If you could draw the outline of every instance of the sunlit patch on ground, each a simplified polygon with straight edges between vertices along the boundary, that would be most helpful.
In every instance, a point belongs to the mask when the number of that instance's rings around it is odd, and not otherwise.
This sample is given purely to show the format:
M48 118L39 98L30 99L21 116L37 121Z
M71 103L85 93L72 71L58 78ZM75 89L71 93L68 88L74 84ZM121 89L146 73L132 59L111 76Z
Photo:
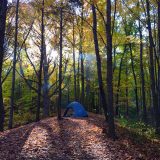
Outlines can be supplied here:
M49 142L47 140L48 135L47 131L43 128L39 127L35 127L31 132L22 149L21 154L24 158L38 158L37 155L38 154L40 156L44 156L48 154Z

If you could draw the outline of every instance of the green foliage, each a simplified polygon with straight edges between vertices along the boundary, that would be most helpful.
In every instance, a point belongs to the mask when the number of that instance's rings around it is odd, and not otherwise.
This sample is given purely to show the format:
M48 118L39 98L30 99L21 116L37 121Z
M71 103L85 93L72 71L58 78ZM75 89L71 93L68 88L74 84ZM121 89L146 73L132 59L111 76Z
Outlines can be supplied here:
M156 133L155 135L155 130L152 126L148 125L141 121L139 121L135 119L126 119L126 118L122 116L121 118L116 118L116 120L118 123L120 127L125 128L130 131L132 135L133 135L137 138L143 137L143 136L148 139L153 140L158 140L160 137L160 135L159 137Z
M16 123L15 122L14 127L20 126L25 124L30 123L34 121L35 121L35 114L34 114L31 112L27 112L29 111L19 114L15 114L14 116L14 120Z

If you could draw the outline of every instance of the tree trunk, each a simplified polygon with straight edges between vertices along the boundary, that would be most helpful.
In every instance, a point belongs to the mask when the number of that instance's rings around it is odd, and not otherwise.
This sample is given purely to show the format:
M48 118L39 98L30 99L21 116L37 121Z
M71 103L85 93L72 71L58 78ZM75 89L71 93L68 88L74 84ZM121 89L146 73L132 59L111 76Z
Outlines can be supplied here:
M81 19L81 23L80 38L80 46L79 50L80 54L81 66L81 103L84 104L84 99L85 95L84 88L84 60L83 45L83 15L84 17L83 12L83 0L82 0L82 4Z
M80 54L78 60L78 64L77 71L78 69L77 74L77 100L81 101L80 100Z
M87 59L86 64L86 73L85 71L86 75L86 77L85 84L86 82L85 95L85 102L86 108L88 111L93 108L95 107L93 105L91 108L91 101L92 103L91 97L92 93L90 92L91 90L90 78L89 80L90 76L90 64L91 64Z
M111 26L111 0L106 0L107 4L106 11L106 16L107 20L106 27L106 31L107 47L107 99L108 111L108 115L109 131L109 136L113 138L114 140L116 137L115 130L114 117L113 100L113 78L112 55L112 43Z
M48 117L49 115L50 97L49 99L49 81L48 83L49 77L48 72L49 66L47 61L46 48L45 41L44 43L44 50L43 55L44 53L43 66L44 81L43 88L43 106L44 104L43 109L43 115L44 117Z
M59 65L59 93L58 108L57 109L58 113L58 117L57 117L59 121L61 118L61 107L62 93L62 87L61 89L62 85L62 48L63 38L62 40L63 32L62 34L63 30L63 14L62 5L60 8L60 50Z
M44 51L44 30L45 32L44 23L44 0L42 0L42 5L41 12L42 16L41 14L41 21L42 19L41 24L41 50L40 65L38 79L38 94L37 105L36 120L37 121L41 120L40 119L40 114L41 100L41 96L42 80L42 73L43 67Z
M158 74L158 115L160 118L160 1L158 1L158 53L159 51L158 55L159 59ZM160 124L157 125L158 131L159 133L160 131Z
M126 87L125 91L126 101L126 112L125 115L127 119L129 116L129 109L128 96L128 67L127 62L128 64L127 59L127 54L126 57L126 73L125 71L126 75Z
M74 18L73 20L73 63L74 77L74 99L76 102L77 98L77 90L76 77L76 70L75 61L76 63L75 56L75 29Z
M15 96L14 94L15 92L15 81L16 65L17 52L18 42L17 44L18 36L18 26L19 10L19 0L17 0L16 7L16 12L15 27L15 32L14 47L14 52L13 63L12 82L11 93L10 106L9 121L8 129L9 128L10 130L13 126L13 120L14 108L15 98L14 100Z
M152 34L151 22L150 15L150 5L149 0L146 0L147 17L148 30L149 34L149 41L150 45L149 48L150 54L149 52L150 62L150 74L151 86L152 96L154 111L155 122L156 128L156 133L160 134L160 121L158 107L158 97L156 91L155 75L154 65L153 54L154 44Z
M125 45L123 54L121 58L119 70L118 79L117 91L116 98L116 106L115 115L118 116L119 114L119 95L120 89L121 79L122 65L124 56L126 52L126 45Z
M4 55L4 46L5 40L4 42L5 36L6 20L7 4L7 0L2 0L2 2L0 4L0 34L1 32L0 41L0 132L3 131L4 127L4 119L5 115L4 108L3 100L2 85L2 78L1 80L2 74L3 59Z
M106 120L107 118L107 107L106 96L104 90L102 75L101 66L101 60L99 50L99 46L97 34L97 21L96 10L94 4L92 4L93 21L93 30L94 42L95 48L96 58L97 66L98 82L100 95L103 108L105 116Z
M140 66L141 80L142 95L143 110L143 119L146 123L147 119L147 113L146 104L146 100L145 85L145 78L144 74L143 61L143 40L142 33L141 24L139 20L139 28L140 42Z
M132 44L129 44L130 51L131 61L132 71L135 85L134 89L135 93L136 105L137 115L139 115L139 109L138 96L137 83L136 75L134 67L134 62L132 50Z
M68 83L67 92L67 102L69 105L70 101L70 85Z

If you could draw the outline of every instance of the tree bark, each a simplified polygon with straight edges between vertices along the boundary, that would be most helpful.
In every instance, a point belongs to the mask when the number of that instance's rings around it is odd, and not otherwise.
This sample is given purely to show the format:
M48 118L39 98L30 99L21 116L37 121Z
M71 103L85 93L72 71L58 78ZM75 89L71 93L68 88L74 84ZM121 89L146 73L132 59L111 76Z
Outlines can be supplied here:
M43 88L43 106L44 104L43 109L43 115L44 117L48 117L49 115L50 97L49 99L49 81L48 83L49 79L49 70L48 72L49 68L49 65L47 61L46 48L45 41L44 43L44 50L43 55L44 53L43 66L44 81Z
M109 132L109 136L113 138L114 139L116 138L115 127L114 121L114 117L113 100L113 78L112 55L112 43L111 26L111 0L106 0L107 5L106 10L106 16L107 20L106 27L106 31L107 47L107 98L108 112L108 116Z
M77 81L76 79L77 83L77 100L81 101L80 100L80 54L78 60L78 64L77 71L78 69L77 74Z
M144 73L143 60L143 40L142 29L140 21L139 22L139 28L140 42L140 66L141 80L142 95L143 114L143 119L146 123L147 119L147 113L146 104L146 100L145 85L145 77Z
M61 108L62 94L62 87L61 89L62 85L62 49L63 37L62 39L63 33L63 14L62 5L61 3L60 12L60 50L59 65L59 94L58 105L57 112L58 110L58 114L57 117L59 121L61 118Z
M160 121L158 107L158 98L156 90L155 75L154 65L153 54L154 45L152 33L151 23L150 12L150 4L149 0L146 0L147 17L148 30L149 34L149 41L150 45L149 48L150 54L149 52L150 62L150 75L151 85L152 97L154 110L155 124L156 129L156 133L160 134Z
M97 68L98 80L99 90L101 98L103 108L106 120L107 118L107 108L106 95L105 95L103 82L102 75L101 66L102 68L101 61L99 50L99 46L97 34L97 19L96 10L94 4L92 4L93 21L93 29L94 43L96 56Z
M118 79L117 91L116 98L116 104L115 115L118 116L119 114L119 95L121 82L121 78L122 66L124 56L126 52L126 45L125 45L123 54L121 58L119 70Z
M81 22L80 37L80 46L79 50L80 54L79 52L80 56L81 64L81 103L84 104L84 99L85 95L84 88L84 60L83 45L83 15L84 17L83 10L83 6L84 8L83 4L83 0L82 1L82 5L81 18Z
M3 64L4 50L5 36L6 20L7 4L7 0L2 0L2 2L0 4L0 34L1 32L0 41L0 132L4 130L4 122L5 114L4 110L3 97L2 82L2 78L1 80L2 74L2 68Z
M158 1L158 56L159 60L158 73L158 116L160 116L160 1ZM158 126L158 132L160 132L160 124L156 125Z
M135 93L136 105L137 115L139 115L139 107L138 96L137 83L136 75L134 66L134 62L132 50L132 44L129 44L130 51L131 61L132 71L135 85L134 89Z
M15 37L14 42L14 53L13 62L12 81L11 93L10 106L9 120L9 124L8 127L10 130L13 126L13 119L15 100L15 82L16 64L17 52L18 42L17 44L18 38L18 27L19 11L19 0L17 0L16 7L16 11L15 26L15 35L14 39Z
M77 101L77 90L76 77L76 68L75 61L76 63L75 56L75 29L74 16L73 19L73 63L74 77L74 100Z
M125 117L128 118L129 116L129 108L128 95L128 66L127 62L128 64L127 57L127 53L126 55L126 69L125 67L126 80L125 79L126 83L126 87L125 90L126 102L125 100L126 104L126 108Z
M68 83L67 92L67 102L69 105L70 101L70 85Z
M36 117L36 121L39 121L40 119L40 114L41 100L41 96L42 80L42 73L43 67L44 51L44 29L45 31L44 24L44 0L42 0L42 4L41 13L42 14L41 17L41 51L40 62L40 66L38 76L38 93L37 106Z
M85 66L86 71L85 72L86 76L85 81L86 85L85 90L85 102L86 108L89 112L91 108L92 110L92 107L94 108L94 106L93 106L91 107L91 102L90 104L91 100L90 101L91 97L89 96L91 96L90 89L90 78L89 80L90 76L90 63L87 59L86 64L86 68Z

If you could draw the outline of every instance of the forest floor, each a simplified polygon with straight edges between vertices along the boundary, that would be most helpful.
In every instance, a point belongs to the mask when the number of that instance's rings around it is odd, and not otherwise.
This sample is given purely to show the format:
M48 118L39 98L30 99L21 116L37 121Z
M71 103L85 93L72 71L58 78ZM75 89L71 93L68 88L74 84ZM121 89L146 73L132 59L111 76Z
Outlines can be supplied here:
M105 133L105 129L107 125L102 116L98 116L94 114L90 114L88 118L79 119L71 118L66 118L60 121L57 120L56 117L45 119L38 122L33 123L0 133L0 160L65 160L144 160L160 160L160 146L159 142L152 142L141 140L136 141L127 131L117 126L117 130L118 140L114 141L107 137L107 134Z

